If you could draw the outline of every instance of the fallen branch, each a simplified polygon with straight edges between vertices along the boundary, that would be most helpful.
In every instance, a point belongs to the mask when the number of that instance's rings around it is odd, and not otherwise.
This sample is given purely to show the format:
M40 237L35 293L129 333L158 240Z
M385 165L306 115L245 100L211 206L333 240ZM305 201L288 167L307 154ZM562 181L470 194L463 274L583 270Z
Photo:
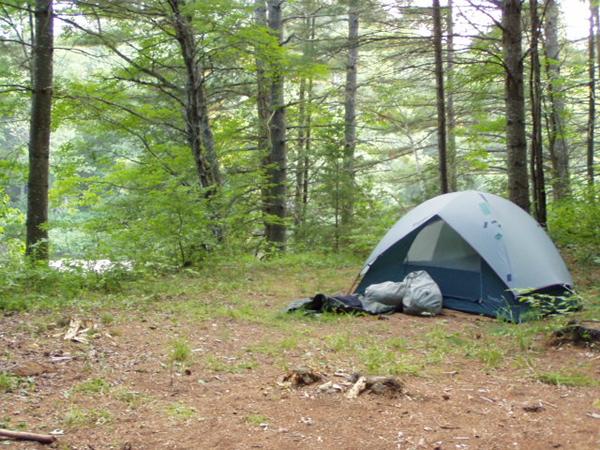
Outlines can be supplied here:
M56 437L51 435L41 434L26 432L21 432L8 430L4 429L0 429L0 437L4 437L11 438L17 440L22 440L35 441L39 442L43 444L50 444L56 441Z

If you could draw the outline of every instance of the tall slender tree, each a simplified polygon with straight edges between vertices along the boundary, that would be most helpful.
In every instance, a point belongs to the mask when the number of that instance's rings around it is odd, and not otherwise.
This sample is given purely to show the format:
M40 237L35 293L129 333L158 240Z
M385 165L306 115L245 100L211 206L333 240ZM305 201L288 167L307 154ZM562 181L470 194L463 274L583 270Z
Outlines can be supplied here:
M357 81L359 37L359 21L358 0L350 0L348 8L348 30L347 45L348 49L346 69L346 78L344 104L344 144L342 174L343 183L341 193L341 222L342 228L346 229L351 223L354 209L354 189L355 181L354 164L356 144L356 98L358 86Z
M503 60L505 71L505 95L508 184L509 199L526 211L530 209L528 170L527 172L527 150L525 124L525 110L523 77L522 30L521 20L522 12L522 4L520 0L502 0L502 18L501 22L503 51Z
M449 193L447 158L446 125L446 112L444 88L444 72L442 56L442 32L440 4L439 0L433 0L433 35L434 43L435 65L437 120L437 139L438 147L439 167L440 189L441 193Z
M588 45L588 74L589 78L588 85L588 112L587 135L587 154L586 160L588 185L592 186L594 183L594 153L595 147L594 143L595 127L595 100L596 94L595 71L595 39L594 24L595 20L594 13L594 0L590 0L589 30Z
M447 26L447 37L446 90L447 141L447 159L448 181L448 187L450 191L456 191L457 187L456 128L456 118L454 104L454 57L454 29L453 6L453 0L448 0L446 20Z
M546 16L544 22L544 41L546 68L546 72L548 80L547 87L549 102L549 150L552 167L552 191L554 200L560 200L568 196L570 191L569 168L569 155L568 151L564 116L565 112L564 95L562 91L560 49L558 34L559 9L556 0L546 0Z
M265 235L268 242L273 244L275 248L281 251L285 250L286 234L286 226L285 222L287 207L287 187L286 183L287 167L286 109L284 98L284 77L282 63L279 58L273 58L269 68L270 78L270 111L269 126L270 150L266 168L266 181L268 185L268 190L266 202L264 206L265 220ZM283 0L267 0L268 19L268 27L280 46L283 45L283 17L282 12Z
M313 92L314 82L312 74L301 77L299 89L298 124L298 133L295 175L296 179L294 201L294 214L295 224L299 225L304 223L306 214L306 209L308 201L308 188L310 161L311 138L312 132L311 128L312 114ZM303 38L306 42L303 46L303 56L305 60L312 61L314 55L315 23L315 16L313 12L314 5L312 0L306 0L305 7L305 17L303 27Z
M534 213L537 220L544 228L547 220L546 215L546 199L545 182L543 166L542 116L542 101L541 74L539 54L539 48L540 22L538 12L537 0L530 0L530 30L531 34L530 49L529 53L531 62L530 85L530 96L531 118L532 129L531 132L531 148L530 161L534 207Z
M49 166L51 123L51 115L53 92L53 56L54 42L53 19L53 0L35 0L34 20L35 26L33 43L32 80L32 97L29 142L29 174L28 179L26 253L35 260L47 261L48 257L48 232L47 228L48 214Z

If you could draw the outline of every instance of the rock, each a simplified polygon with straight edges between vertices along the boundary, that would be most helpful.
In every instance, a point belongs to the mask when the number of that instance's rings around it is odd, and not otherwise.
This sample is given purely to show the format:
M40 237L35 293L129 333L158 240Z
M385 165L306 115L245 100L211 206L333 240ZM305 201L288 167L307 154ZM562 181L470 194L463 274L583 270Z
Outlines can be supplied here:
M546 408L540 403L536 404L528 405L523 406L523 410L527 412L540 412L544 410Z

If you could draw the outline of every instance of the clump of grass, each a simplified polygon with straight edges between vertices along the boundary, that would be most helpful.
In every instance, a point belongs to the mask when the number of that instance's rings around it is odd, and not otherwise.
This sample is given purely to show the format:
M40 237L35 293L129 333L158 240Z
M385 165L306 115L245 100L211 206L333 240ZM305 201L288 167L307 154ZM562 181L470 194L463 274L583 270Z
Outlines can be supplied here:
M115 319L114 315L108 312L104 312L106 313L102 313L100 317L100 320L103 325L108 326L112 325L114 323Z
M405 355L400 356L395 352L382 347L378 344L373 344L358 350L358 358L366 373L373 375L418 375L422 367L412 362L409 356Z
M8 393L14 391L19 385L19 378L5 372L0 372L0 392Z
M170 351L169 356L169 360L173 363L178 363L183 364L188 362L191 358L192 354L192 350L189 344L186 340L180 339L172 342Z
M281 354L282 352L296 349L299 344L298 337L295 335L291 335L286 337L279 341L265 340L253 345L248 346L245 350L249 353L257 353L272 356L276 356Z
M260 414L249 414L245 419L247 423L254 426L258 426L262 424L266 424L269 423L269 419L267 416Z
M355 347L355 343L349 333L336 333L338 334L329 335L325 337L326 344L331 350L339 353L340 352L352 351Z
M65 425L72 427L77 427L93 425L104 425L110 423L113 419L113 417L109 410L97 408L87 409L76 406L72 406L66 413L64 419Z
M175 402L168 405L165 410L166 413L169 417L179 421L183 421L188 420L194 417L197 413L196 409L192 407L186 405L179 402Z
M80 383L74 386L71 390L72 393L93 394L103 394L108 393L111 387L109 383L105 380L101 378L95 378Z
M537 375L538 380L544 383L560 386L561 385L565 386L580 387L600 386L600 382L586 374L579 372L544 372Z
M126 403L129 408L134 409L139 407L148 400L147 396L135 391L130 391L125 389L121 389L113 392L113 397L117 400Z
M504 352L499 348L495 346L491 345L491 346L480 347L475 349L474 356L480 361L490 368L496 368L500 366L504 359Z

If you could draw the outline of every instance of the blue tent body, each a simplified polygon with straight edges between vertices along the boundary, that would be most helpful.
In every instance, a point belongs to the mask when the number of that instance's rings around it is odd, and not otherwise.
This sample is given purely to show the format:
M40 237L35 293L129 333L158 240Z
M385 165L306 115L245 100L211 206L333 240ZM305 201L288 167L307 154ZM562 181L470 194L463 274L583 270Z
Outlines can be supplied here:
M368 285L385 281L400 281L409 273L416 270L426 270L440 287L444 298L444 307L452 309L495 317L501 315L512 320L518 320L526 305L519 301L519 294L535 292L559 295L571 289L573 283L570 273L555 246L545 232L535 220L515 204L496 195L474 191L463 191L438 196L419 205L405 215L389 230L370 255L361 271L362 279L355 291L362 294Z

